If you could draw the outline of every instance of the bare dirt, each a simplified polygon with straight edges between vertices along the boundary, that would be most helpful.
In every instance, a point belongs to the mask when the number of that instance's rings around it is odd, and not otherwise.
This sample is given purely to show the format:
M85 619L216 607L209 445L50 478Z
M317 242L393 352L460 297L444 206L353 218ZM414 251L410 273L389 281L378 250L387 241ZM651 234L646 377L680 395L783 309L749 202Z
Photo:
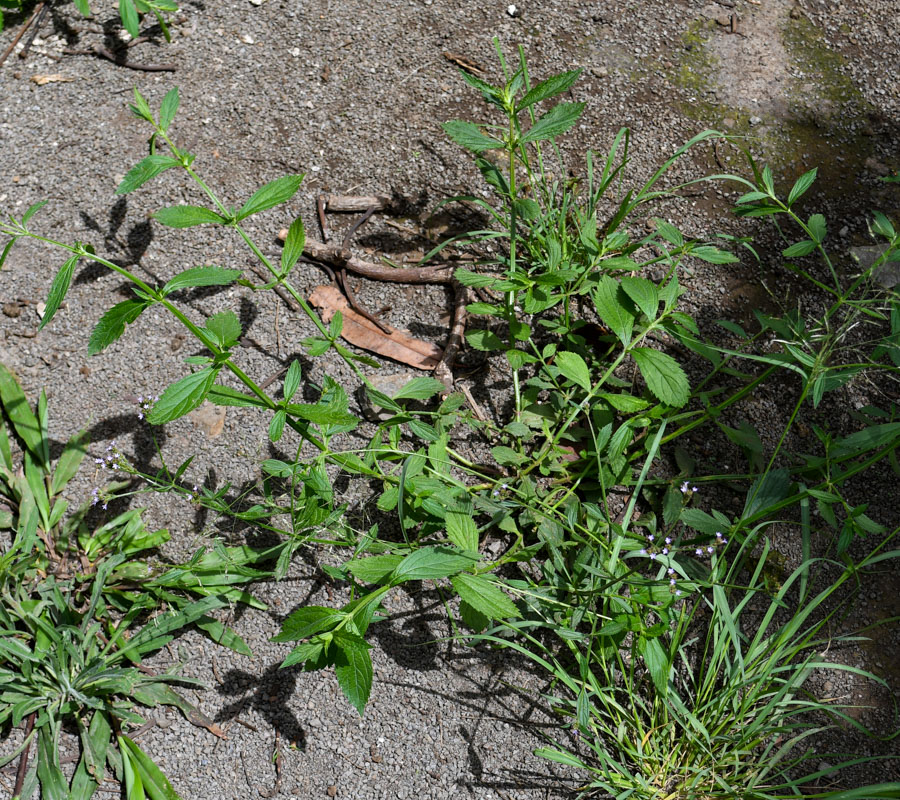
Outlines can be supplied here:
M405 207L395 227L375 220L357 239L359 256L413 260L431 246L429 236L470 222L450 213L428 223L428 213L446 196L483 192L479 174L439 128L448 118L485 119L487 111L460 79L447 53L463 56L497 79L493 35L511 60L521 43L535 77L580 66L584 73L570 94L588 104L585 116L562 144L568 168L580 173L586 148L603 153L621 125L635 131L628 181L637 185L681 143L708 126L748 135L752 151L775 165L782 186L817 164L821 178L806 205L829 216L833 250L850 266L849 247L867 243L866 216L873 207L899 218L900 194L877 180L900 166L898 0L718 0L522 1L511 16L507 1L479 4L458 0L330 0L248 2L189 0L175 19L171 45L147 22L148 41L126 50L129 62L174 65L176 72L147 72L64 51L123 45L114 3L94 3L95 17L84 21L71 3L55 5L24 62L14 53L0 69L0 210L18 215L37 200L50 199L33 226L49 237L85 241L151 279L163 281L185 267L206 264L245 268L252 258L228 237L165 229L147 218L158 207L201 199L171 171L127 199L113 196L122 175L147 152L146 130L126 109L135 85L156 108L167 90L178 85L183 100L173 132L180 145L197 154L196 168L229 204L242 203L260 184L286 173L305 172L304 186L289 205L255 217L247 228L268 255L278 256L277 232L299 213L313 232L318 192L397 194ZM168 713L141 740L186 799L286 796L369 798L568 798L578 778L531 755L545 735L566 739L556 720L542 712L546 677L500 653L467 651L443 640L451 634L438 595L414 591L388 601L396 617L376 628L374 697L362 721L343 700L332 675L277 670L286 650L269 642L286 614L305 602L339 603L342 591L317 581L319 553L311 553L287 581L258 588L268 612L234 609L231 621L256 654L248 661L190 634L159 663L187 658L186 671L211 687L195 697L204 712L228 730L224 742ZM60 443L85 425L99 453L113 437L142 469L157 463L155 448L131 398L161 389L185 373L184 357L197 353L172 319L149 313L107 352L88 359L87 336L102 312L123 298L121 280L94 267L82 267L61 313L37 336L37 310L63 257L53 250L30 242L14 249L0 277L0 360L16 372L32 398L45 386L50 399L51 433ZM255 480L260 459L291 454L267 443L266 419L231 408L224 417L181 419L156 435L169 464L198 453L188 479L211 486ZM315 381L327 373L353 390L354 376L336 361L308 361L297 344L312 328L271 295L233 289L194 297L186 307L194 319L229 307L240 313L245 330L243 367L260 382L297 355ZM719 317L750 321L752 308L806 302L783 277L775 247L759 225L763 263L724 267L698 265L685 275L687 308L706 326ZM366 282L357 294L368 309L384 309L387 322L441 344L450 300L444 286L398 287ZM888 680L887 691L829 676L827 690L877 704L870 721L880 722L900 688L897 623L847 657ZM253 531L232 530L161 497L142 495L154 523L172 530L171 557L184 557L214 534L245 541ZM697 238L740 229L729 215L732 190L718 186L654 210ZM897 613L898 575L886 574L863 595L858 622ZM700 149L674 173L673 180L739 166L733 152ZM857 489L891 526L899 523L895 476ZM758 392L748 416L777 424L787 419L789 390ZM488 371L466 379L490 411L503 405L506 390L502 372ZM844 778L846 785L897 778L897 762L875 762ZM327 279L318 267L302 265L294 284L307 293ZM850 387L840 398L846 408L872 400L865 387ZM25 17L7 14L0 50L10 43ZM873 755L891 754L891 743L847 742ZM277 793L272 755L277 743L284 758ZM11 790L11 775L0 771L0 797ZM88 497L90 474L74 490ZM17 741L15 731L0 747L6 753ZM782 550L793 555L787 526Z

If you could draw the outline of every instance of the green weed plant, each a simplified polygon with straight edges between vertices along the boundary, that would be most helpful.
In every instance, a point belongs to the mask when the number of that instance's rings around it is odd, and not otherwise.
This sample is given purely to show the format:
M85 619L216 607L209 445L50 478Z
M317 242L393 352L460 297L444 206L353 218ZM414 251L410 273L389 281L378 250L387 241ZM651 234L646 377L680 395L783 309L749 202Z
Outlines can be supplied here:
M269 440L296 443L293 461L266 459L252 505L222 489L191 489L185 479L190 462L141 477L151 490L171 492L279 535L281 544L265 550L217 548L221 561L238 559L249 582L266 563L269 576L282 577L297 550L315 541L345 550L347 559L326 573L349 586L351 599L341 607L306 606L288 615L275 641L293 643L282 667L332 668L347 698L362 714L373 687L368 627L388 615L382 599L402 583L428 580L443 594L458 639L518 650L546 670L555 688L547 700L584 743L578 750L557 743L537 753L585 771L584 795L647 798L900 797L900 783L827 793L808 788L849 763L809 772L810 740L830 724L857 724L837 704L816 700L803 686L815 668L844 669L879 683L869 672L825 662L817 654L844 588L900 555L873 510L848 498L847 482L873 468L895 470L900 431L895 408L864 407L855 417L861 429L843 434L814 425L815 452L787 453L788 435L803 415L853 380L893 381L900 371L900 303L873 279L885 263L900 260L900 236L884 214L874 214L871 230L886 246L873 267L849 277L831 261L824 216L800 214L801 200L816 178L815 169L802 176L782 199L770 170L747 158L749 176L709 175L679 186L663 186L670 169L687 153L724 134L706 130L682 146L641 186L626 185L630 133L622 128L604 157L588 152L583 181L569 181L556 140L578 121L584 104L557 101L579 78L575 70L533 84L523 55L510 67L497 47L504 79L496 86L462 72L499 121L448 121L444 131L473 157L494 198L458 197L485 210L494 225L440 244L427 258L452 245L494 246L494 255L454 274L458 283L481 295L467 310L484 324L467 332L467 343L508 368L513 400L510 418L485 421L468 410L465 398L428 376L414 379L392 397L375 390L359 367L378 363L341 345L342 315L325 324L289 281L306 241L301 219L292 220L279 262L267 258L241 225L249 216L289 202L303 181L299 174L268 182L240 206L227 206L194 169L194 156L178 148L170 131L178 106L178 90L167 93L157 114L136 90L133 114L151 126L150 153L129 171L116 192L130 193L168 169L181 170L199 189L206 203L166 207L153 214L158 223L176 228L213 226L241 239L272 279L264 285L251 284L240 270L214 266L189 267L156 287L80 242L71 245L45 238L29 226L42 203L0 226L8 238L0 263L19 238L50 242L70 254L49 290L42 327L57 313L82 258L115 271L130 283L133 296L108 309L90 334L89 353L100 353L149 307L161 307L178 319L208 354L189 357L187 374L142 406L151 425L166 425L204 402L256 408L270 416ZM685 292L678 275L695 259L722 265L757 256L749 239L722 234L695 242L660 217L636 234L635 219L689 184L712 181L739 184L738 216L771 218L785 237L784 264L828 299L817 318L756 313L759 330L751 333L732 321L718 322L731 345L708 339L678 301ZM363 448L346 449L346 434L360 429L346 388L325 377L313 403L292 402L304 380L297 360L288 365L280 396L267 392L240 365L241 324L232 310L196 322L178 303L179 289L237 284L259 291L281 286L299 304L316 331L302 343L311 358L333 353L354 369L370 401L387 413ZM748 422L732 428L722 420L763 384L775 381L799 384L789 419L771 453ZM335 473L381 485L374 508L399 531L355 530L332 488ZM701 475L683 443L701 425L739 446L747 459L744 472ZM796 527L804 560L785 580L769 581L770 527L775 521ZM482 437L494 463L477 465L455 449L462 435ZM741 513L726 513L711 505L721 484L744 497ZM705 377L692 386L680 358L708 363ZM811 520L814 507L824 521L827 555L812 555L822 530ZM215 588L205 599L237 598L236 589ZM23 546L9 557L10 567L29 550Z

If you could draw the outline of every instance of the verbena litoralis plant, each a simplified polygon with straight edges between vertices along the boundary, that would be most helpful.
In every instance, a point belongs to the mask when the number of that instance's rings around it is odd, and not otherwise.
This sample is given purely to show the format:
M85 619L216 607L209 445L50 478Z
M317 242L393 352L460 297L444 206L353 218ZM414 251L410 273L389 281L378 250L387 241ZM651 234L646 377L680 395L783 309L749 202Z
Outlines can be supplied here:
M796 205L817 177L815 169L796 181L785 202L777 198L771 173L749 160L755 181L728 174L709 178L741 182L749 190L738 201L741 216L787 215L807 236L782 254L792 261L818 250L833 281L827 285L789 260L788 264L833 298L820 320L810 326L795 312L782 319L757 313L762 331L752 337L728 320L719 324L741 342L735 350L703 340L690 317L676 310L678 265L690 254L721 264L735 259L710 244L687 242L676 228L658 219L656 234L633 241L624 225L638 205L663 194L652 189L671 161L638 191L624 193L607 223L599 227L595 210L625 164L616 164L616 148L628 135L620 132L596 184L588 158L587 201L578 202L569 185L549 180L538 142L575 124L581 104L562 103L536 118L531 104L568 90L578 73L561 74L530 88L524 60L499 88L465 73L463 77L508 118L504 125L445 124L451 138L477 155L476 163L501 202L499 209L473 196L506 230L510 249L500 260L502 275L458 271L460 282L504 293L503 303L474 303L469 311L503 321L502 337L489 330L468 333L473 348L503 352L510 364L516 395L516 419L499 432L512 435L493 455L513 472L491 521L530 541L532 530L543 546L521 552L546 558L539 571L507 584L521 597L524 619L505 621L479 638L520 650L547 668L570 694L560 701L595 754L593 788L645 797L733 796L738 787L755 797L775 797L824 776L821 771L802 777L803 742L821 728L809 712L836 709L812 700L798 700L833 591L864 568L896 557L898 551L884 552L886 530L841 491L850 478L894 458L900 437L894 410L865 409L863 430L842 437L815 427L823 453L797 457L784 453L784 443L806 400L816 408L824 396L861 374L896 379L900 362L898 300L871 280L884 263L900 260L900 239L884 215L876 213L871 230L888 243L874 266L842 284L822 243L827 231L821 214L801 219ZM740 617L763 588L778 590L781 582L770 574L764 520L793 515L798 508L804 562L787 582L801 611L795 622L776 628L771 640L740 632ZM691 429L713 423L747 454L748 473L696 476L694 462L683 450L675 453L679 474L673 479L650 478L661 454ZM771 454L749 423L731 429L719 417L775 376L801 378L799 398ZM830 525L840 530L834 550L843 559L855 534L875 534L883 541L821 593L811 598L811 501ZM708 605L713 616L707 634L716 664L735 660L724 685L718 668L685 659L689 622ZM722 480L747 486L743 511L737 516L696 508L705 488ZM683 371L671 356L646 346L654 341L665 349L667 335L713 364L709 375L691 391ZM588 299L607 332L585 337L591 318L574 312ZM630 360L644 379L643 392L614 372ZM635 277L634 272L655 263L668 269L662 284ZM607 502L612 487L625 487L629 500L617 518ZM552 629L570 652L564 657L533 629ZM898 796L899 784L860 789L866 797ZM533 335L534 322L560 337L540 345ZM586 767L574 754L545 750L544 755ZM557 445L567 440L581 460L561 459ZM872 335L853 342L847 334L864 321ZM758 345L773 330L783 353ZM705 686L701 704L691 694L691 686ZM755 372L738 370L741 360L761 368ZM520 369L529 368L533 377L520 381ZM646 513L633 521L637 500ZM687 146L718 134L706 131ZM786 589L769 609L783 606ZM500 150L498 163L483 156ZM691 399L698 409L680 411ZM750 586L737 575L753 574Z
M531 87L524 59L502 88L476 83L492 105L504 109L507 123L484 132L470 123L450 123L450 135L478 153L478 165L500 198L498 207L487 205L501 230L468 236L506 243L498 273L458 271L460 282L499 293L498 301L472 304L470 311L496 319L501 329L469 332L473 348L503 353L514 375L514 419L489 421L474 418L461 395L449 394L434 411L410 410L406 399L428 400L444 388L431 378L417 378L392 398L367 388L371 401L392 413L361 452L334 449L335 437L355 426L343 389L326 379L320 403L303 406L289 402L300 382L299 365L291 365L279 403L264 393L230 357L241 328L229 311L197 326L168 299L178 286L226 285L240 273L211 266L184 271L158 290L138 283L136 297L108 311L92 337L92 349L112 340L151 303L163 304L214 354L197 365L202 369L167 389L149 414L154 423L176 418L204 400L263 408L273 414L269 437L277 442L289 427L320 451L308 461L264 461L263 500L242 515L288 537L278 553L281 574L295 549L329 527L333 543L353 543L353 558L328 573L351 583L352 600L342 608L307 607L289 616L278 639L301 642L284 662L314 669L333 664L343 691L361 712L371 689L372 671L365 634L388 590L408 580L431 580L460 596L459 615L468 628L483 632L493 619L507 622L486 634L538 657L527 633L549 617L564 648L615 621L597 597L628 617L614 635L629 636L632 688L662 691L674 672L669 633L659 617L677 615L685 596L713 587L711 567L732 540L741 560L753 553L746 543L763 521L826 490L809 478L825 463L839 470L826 478L833 489L894 451L889 427L875 437L846 436L823 464L766 464L757 438L740 429L750 465L744 475L699 476L687 455L676 452L679 473L660 478L661 453L690 430L714 422L766 380L795 366L795 356L754 351L761 335L749 336L732 323L722 323L743 341L734 351L703 341L693 320L678 309L680 265L691 256L726 264L736 257L711 243L687 241L674 226L657 219L655 233L635 238L627 226L636 209L669 193L655 187L673 164L691 147L718 134L706 131L684 146L641 188L622 190L629 133L620 131L598 176L589 155L586 196L549 176L539 144L571 127L582 108L564 104L537 118L533 107L572 86L577 74L567 73ZM172 156L152 154L128 174L119 191L131 190L166 168L184 167L215 207L179 206L157 212L157 220L177 227L211 223L233 229L304 309L320 332L305 343L312 356L334 349L352 365L354 356L339 344L340 318L326 328L290 286L287 277L302 250L302 224L293 222L279 267L268 261L240 227L241 218L291 198L300 176L278 179L262 189L238 211L225 207L191 169L193 157L178 150L167 135L178 101L174 92L166 96L158 121L138 94L134 112L154 125L154 140L168 143ZM350 474L384 483L377 509L395 513L402 540L380 535L377 526L351 540L326 471L336 465ZM720 479L744 483L745 510L737 517L695 507L704 487ZM663 351L671 336L713 363L710 375L692 389L679 362ZM466 459L451 445L461 425L487 437L495 463L483 466ZM578 709L582 720L598 702L579 667ZM156 488L190 493L178 483L186 465L151 478ZM26 228L33 209L2 229L12 237L33 236ZM221 369L231 370L248 393L214 384ZM66 262L50 296L63 295L75 264ZM197 500L227 512L225 498L205 489ZM665 276L656 282L630 274L654 264ZM79 244L70 251L127 274ZM492 537L506 540L500 556L489 556L483 544ZM627 497L620 515L609 504L614 489ZM596 221L601 204L612 200L612 214L604 224ZM499 167L481 155L491 149L506 152ZM763 367L760 373L737 371L741 358ZM288 530L274 524L280 511L291 521ZM882 339L883 356L893 352L891 334ZM534 122L523 133L520 116Z
M178 675L178 664L160 675L141 662L174 639L185 627L197 627L213 640L246 656L251 653L245 642L214 615L217 610L239 601L264 609L241 585L269 575L253 567L261 559L255 551L238 547L201 549L185 564L148 563L148 555L169 538L168 530L147 530L140 509L131 509L94 528L88 512L129 481L117 481L94 490L93 499L71 513L61 493L80 468L89 442L83 433L71 438L54 464L51 458L48 405L43 391L34 411L12 373L0 363L0 409L6 424L0 423L0 529L8 531L10 543L0 557L0 726L26 724L24 740L2 763L19 758L27 765L29 752L37 752L28 770L19 770L14 794L30 799L39 784L42 797L63 800L89 800L109 773L125 785L128 799L172 800L178 796L158 768L121 729L128 724L144 724L140 708L167 705L179 708L191 722L213 729L213 724L176 690L178 685L199 685L198 681ZM62 726L72 726L78 732L82 753L71 781L63 777L59 751ZM95 464L96 472L115 478L128 476L134 471L113 445ZM17 463L11 443L17 443L22 462Z

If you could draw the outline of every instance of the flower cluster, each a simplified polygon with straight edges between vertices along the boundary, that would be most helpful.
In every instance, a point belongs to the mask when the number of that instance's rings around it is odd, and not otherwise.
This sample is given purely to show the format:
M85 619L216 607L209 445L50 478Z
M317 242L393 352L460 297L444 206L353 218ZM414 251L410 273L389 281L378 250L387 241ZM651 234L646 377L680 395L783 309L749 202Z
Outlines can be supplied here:
M116 443L113 439L106 449L104 457L95 458L95 462L101 470L108 470L115 472L122 470L129 471L130 465L125 457L119 450Z
M720 530L715 533L716 540L715 544L707 545L705 548L701 547L696 548L695 555L702 557L708 554L712 554L715 550L716 546L722 546L728 544L728 539L724 537Z
M499 497L501 494L501 490L504 491L508 490L509 488L508 484L503 483L499 489L495 489L492 493L492 497Z
M148 414L152 410L153 406L159 399L159 395L139 395L137 398L137 402L139 407L139 411L138 416L142 421L147 413Z
M112 495L104 488L95 487L91 493L91 505L95 506L102 503L102 509L107 510L109 501L112 499Z
M696 493L699 491L698 487L692 485L687 481L683 481L680 488L681 493L689 497Z
M188 498L191 503L200 503L200 490L199 486L194 484Z

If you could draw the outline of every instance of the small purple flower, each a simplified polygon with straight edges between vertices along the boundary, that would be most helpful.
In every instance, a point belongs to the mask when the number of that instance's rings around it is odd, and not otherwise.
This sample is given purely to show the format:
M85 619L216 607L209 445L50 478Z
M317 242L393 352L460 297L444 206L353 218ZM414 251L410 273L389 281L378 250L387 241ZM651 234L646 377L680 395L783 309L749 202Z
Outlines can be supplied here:
M690 486L688 481L683 481L680 488L681 493L686 494L690 491Z
M675 574L675 569L671 567L667 569L667 574L671 576Z
M653 534L649 534L647 538L648 538L649 541L654 541L655 537Z
M138 417L143 420L146 413L148 413L152 410L153 406L159 399L158 395L139 395L137 399L139 410Z
M707 552L711 554L712 552L713 554L714 550L713 546L708 546L707 548Z
M650 555L651 560L655 560L657 556L658 555L654 552L653 551Z
M697 548L695 552L697 556L703 556L704 554L704 552L702 548Z
M670 580L670 584L671 586L675 586L676 584L676 580L675 578L671 578Z
M640 550L640 554L643 555L647 555L647 551L645 547Z
M670 545L672 544L672 540L671 537L666 537L665 540L664 539L666 545Z
M691 492L694 493L698 493L699 490L698 487L694 486L691 488Z
M676 596L680 596L682 593L683 592L679 589L676 589L675 594Z
M662 552L663 555L668 555L669 551L670 550L666 547L664 547L661 552Z

